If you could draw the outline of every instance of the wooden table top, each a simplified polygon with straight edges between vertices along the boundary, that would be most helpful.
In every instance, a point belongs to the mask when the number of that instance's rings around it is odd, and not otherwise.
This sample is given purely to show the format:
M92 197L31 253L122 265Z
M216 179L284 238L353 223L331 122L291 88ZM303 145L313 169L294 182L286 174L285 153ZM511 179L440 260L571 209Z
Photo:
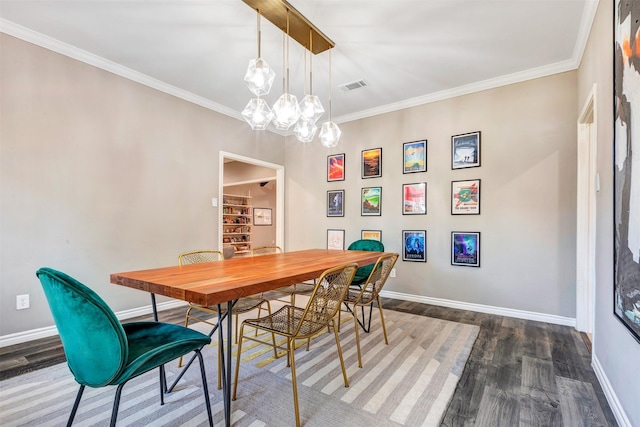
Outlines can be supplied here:
M208 306L226 302L293 284L318 278L322 272L329 268L346 263L356 263L360 266L372 264L384 253L365 251L345 251L321 249L313 249L253 257L240 257L221 261L110 274L111 283Z

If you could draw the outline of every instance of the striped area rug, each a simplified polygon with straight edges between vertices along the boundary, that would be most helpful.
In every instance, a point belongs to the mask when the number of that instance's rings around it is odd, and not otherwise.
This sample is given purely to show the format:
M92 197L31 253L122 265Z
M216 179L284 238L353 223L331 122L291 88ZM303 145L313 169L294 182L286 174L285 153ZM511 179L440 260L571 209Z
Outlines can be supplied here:
M351 426L437 426L449 403L479 330L477 326L463 324L387 310L385 316L390 344L385 346L380 325L375 311L371 334L360 333L364 368L358 368L352 319L344 316L340 338L350 383L349 389L344 387L333 334L325 334L312 340L310 351L306 351L306 344L301 342L296 354L296 362L301 420L304 426L346 425ZM232 426L280 426L295 425L290 371L284 357L275 360L272 349L245 340L236 399L232 404ZM54 426L65 425L78 388L65 363L0 382L0 426ZM207 424L198 367L193 365L171 395L166 396L164 407L159 404L158 373L154 371L132 380L124 387L117 426L198 426ZM79 426L108 425L115 387L85 390L74 425ZM204 349L215 424L223 422L223 406L221 392L216 389L216 346ZM176 364L167 364L169 381L177 372Z

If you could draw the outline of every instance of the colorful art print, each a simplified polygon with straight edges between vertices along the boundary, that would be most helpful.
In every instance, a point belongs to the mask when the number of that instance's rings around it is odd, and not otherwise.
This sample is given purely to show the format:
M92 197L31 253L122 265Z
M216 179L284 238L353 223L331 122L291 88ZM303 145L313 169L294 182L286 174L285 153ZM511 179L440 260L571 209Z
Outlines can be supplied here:
M480 267L480 232L452 232L451 255L451 264L457 266Z
M474 179L476 180L452 181L451 186L451 215L475 215L480 214L480 179Z
M403 230L402 233L403 248L402 257L403 261L426 262L426 230Z
M327 217L344 217L344 190L333 190L331 191L327 191Z
M361 156L362 160L361 164L362 178L373 178L382 176L381 168L382 158L382 148L377 148L375 149L363 150Z
M331 155L327 156L327 182L337 181L341 181L345 179L345 154L344 153L340 154Z
M361 207L361 216L381 216L381 187L366 187L362 188Z
M327 229L327 249L334 250L344 250L344 242L345 230L331 229Z
M452 136L452 169L456 169L478 167L480 166L480 131Z
M403 215L422 215L426 214L426 182L421 183L403 184Z
M613 301L614 314L631 333L640 344L640 197L640 164L637 159L640 155L640 58L638 51L640 40L638 33L638 22L640 18L640 7L637 1L616 1L614 27L615 40L614 49L614 154L614 258L614 296Z
M381 230L361 230L361 239L366 240L374 240L381 241Z
M427 140L420 140L422 141L408 142L403 144L403 173L406 174L408 173L427 172Z

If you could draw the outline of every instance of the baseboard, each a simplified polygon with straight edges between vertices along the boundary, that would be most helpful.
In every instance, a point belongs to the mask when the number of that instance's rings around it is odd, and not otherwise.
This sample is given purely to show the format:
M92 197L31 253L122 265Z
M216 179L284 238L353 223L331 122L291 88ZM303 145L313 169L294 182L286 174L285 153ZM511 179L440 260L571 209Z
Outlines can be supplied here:
M7 335L0 336L0 348L39 339L58 335L57 329L54 325L49 327L39 328ZM140 307L134 309L126 310L115 313L119 320L124 320L152 313L151 305ZM158 311L161 311L186 305L187 302L176 300L158 303L157 306Z
M451 300L428 297L383 290L380 295L384 297L428 304L491 314L523 319L575 327L576 325L576 319L561 316L499 307L463 302Z
M598 359L593 352L592 357L592 361L591 365L602 388L608 402L619 426L622 427L633 427L623 408Z

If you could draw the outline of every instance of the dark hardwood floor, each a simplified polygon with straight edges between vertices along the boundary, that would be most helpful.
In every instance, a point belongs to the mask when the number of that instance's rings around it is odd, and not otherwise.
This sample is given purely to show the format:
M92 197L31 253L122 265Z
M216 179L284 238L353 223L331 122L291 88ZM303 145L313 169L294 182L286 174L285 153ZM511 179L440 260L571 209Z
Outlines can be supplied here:
M389 309L480 326L480 332L442 423L443 426L541 426L617 426L616 421L591 366L590 351L580 333L569 327L385 298L382 306ZM0 380L65 361L61 342L56 336L0 349ZM160 312L160 321L182 323L184 319L184 308Z

